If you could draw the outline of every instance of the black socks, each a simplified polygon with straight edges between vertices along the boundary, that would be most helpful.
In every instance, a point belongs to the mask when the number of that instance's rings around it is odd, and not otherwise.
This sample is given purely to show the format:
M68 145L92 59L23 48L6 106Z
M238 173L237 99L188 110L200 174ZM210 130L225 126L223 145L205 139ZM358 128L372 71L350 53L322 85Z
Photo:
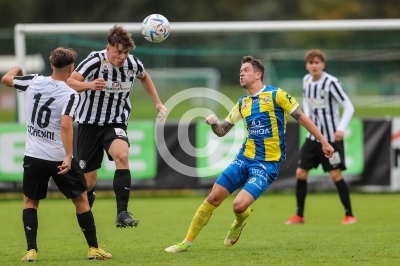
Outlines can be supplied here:
M113 183L113 188L116 196L117 208L117 214L121 212L122 211L127 211L128 204L130 193L131 179L130 170L128 169L117 169L115 172Z
M37 239L38 221L37 210L33 208L23 209L22 219L23 221L24 228L27 244L27 250L36 249L34 250L38 251L37 244Z
M79 225L86 239L88 246L91 247L98 248L98 245L96 233L96 228L94 222L93 214L92 213L90 209L89 211L84 213L78 214L76 214Z
M303 217L304 215L305 200L307 193L307 180L303 180L297 179L296 187L296 191L297 209L297 215Z
M335 183L341 201L345 209L345 215L348 216L353 216L351 205L349 191L346 183L342 178L341 180Z

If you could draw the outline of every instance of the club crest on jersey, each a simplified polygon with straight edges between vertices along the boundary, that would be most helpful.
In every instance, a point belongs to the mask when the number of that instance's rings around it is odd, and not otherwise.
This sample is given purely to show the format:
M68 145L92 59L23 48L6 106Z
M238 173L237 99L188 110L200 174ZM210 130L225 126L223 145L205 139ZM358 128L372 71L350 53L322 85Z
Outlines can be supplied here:
M102 66L105 71L108 71L108 60L102 60Z
M264 102L268 104L270 102L270 98L269 97L265 97L263 98Z
M129 77L133 77L134 76L134 72L131 68L130 70L128 70L127 74Z
M325 94L325 90L321 90L320 93L321 96L324 96Z
M86 162L84 160L80 160L79 163L79 165L81 169L85 169L86 167Z

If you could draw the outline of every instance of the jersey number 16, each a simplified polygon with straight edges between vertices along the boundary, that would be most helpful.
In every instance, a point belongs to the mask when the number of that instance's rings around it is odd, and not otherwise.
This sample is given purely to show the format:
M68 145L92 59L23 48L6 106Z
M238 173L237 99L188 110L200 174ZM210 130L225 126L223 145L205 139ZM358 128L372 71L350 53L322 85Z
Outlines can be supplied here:
M45 104L41 106L39 110L37 110L39 106L39 102L42 95L43 94L38 93L34 95L35 102L34 107L32 113L31 122L34 126L36 115L37 117L37 121L36 119L37 125L41 128L45 128L49 125L51 113L51 109L49 107L51 103L56 99L52 98L51 98L45 102ZM43 115L44 117L44 122L43 119Z

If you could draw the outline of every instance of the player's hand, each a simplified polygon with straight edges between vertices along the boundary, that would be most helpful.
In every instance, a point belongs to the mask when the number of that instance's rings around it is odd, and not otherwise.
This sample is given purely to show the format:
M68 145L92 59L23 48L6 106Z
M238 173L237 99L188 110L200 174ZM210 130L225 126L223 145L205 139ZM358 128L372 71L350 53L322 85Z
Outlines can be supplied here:
M13 67L17 69L18 69L18 74L17 72L16 76L24 76L24 75L23 71L21 67L15 66L17 67Z
M62 163L62 165L58 166L59 171L58 174L61 175L66 174L71 168L71 164L72 158L68 156L69 157L65 157Z
M208 115L205 120L206 123L210 125L215 124L219 123L218 122L218 118L213 114L209 115Z
M159 112L157 116L157 118L160 120L158 121L162 121L165 117L168 111L167 110L163 104L160 103L156 105L156 107Z
M103 90L106 84L105 80L102 78L98 78L91 82L91 88L89 89L94 90Z
M334 134L334 137L335 141L342 141L344 137L344 132L340 131L336 131Z
M327 142L326 141L323 145L322 143L322 149L325 155L325 157L330 158L331 158L334 152L334 148Z

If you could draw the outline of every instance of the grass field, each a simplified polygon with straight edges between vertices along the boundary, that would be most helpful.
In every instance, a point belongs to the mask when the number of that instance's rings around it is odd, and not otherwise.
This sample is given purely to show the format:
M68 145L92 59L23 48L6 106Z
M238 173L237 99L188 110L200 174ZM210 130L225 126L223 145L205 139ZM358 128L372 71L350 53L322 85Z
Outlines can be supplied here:
M38 264L43 265L189 265L356 265L400 265L400 214L398 204L399 194L352 194L354 210L359 222L353 225L340 225L343 213L337 194L312 194L307 198L306 215L306 224L290 226L284 225L284 221L295 212L295 199L293 194L267 194L254 203L254 209L240 240L234 247L226 248L223 244L223 240L234 218L231 209L232 197L228 198L214 213L210 221L197 238L192 248L187 253L167 254L163 248L181 241L185 236L189 224L194 213L205 197L131 197L130 208L140 220L139 228L119 229L114 228L115 210L115 200L111 198L97 198L93 210L95 216L99 243L106 245L105 250L113 254L113 259L109 261L86 261L87 246L76 220L72 203L63 199L47 199L41 203L39 212L38 253ZM19 265L26 248L21 218L22 200L1 200L0 204L1 208L0 231L0 265Z

